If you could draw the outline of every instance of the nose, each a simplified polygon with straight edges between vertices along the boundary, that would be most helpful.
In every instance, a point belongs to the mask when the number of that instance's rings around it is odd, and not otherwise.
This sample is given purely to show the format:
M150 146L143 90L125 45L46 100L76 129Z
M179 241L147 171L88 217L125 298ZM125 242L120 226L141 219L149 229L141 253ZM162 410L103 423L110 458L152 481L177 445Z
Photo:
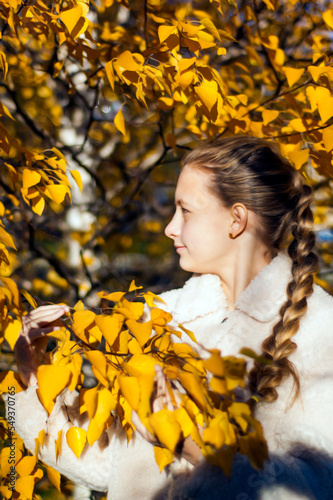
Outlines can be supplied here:
M177 215L177 213L176 211L172 219L168 225L166 226L165 231L164 230L166 236L172 239L173 239L177 238L180 234L180 226Z

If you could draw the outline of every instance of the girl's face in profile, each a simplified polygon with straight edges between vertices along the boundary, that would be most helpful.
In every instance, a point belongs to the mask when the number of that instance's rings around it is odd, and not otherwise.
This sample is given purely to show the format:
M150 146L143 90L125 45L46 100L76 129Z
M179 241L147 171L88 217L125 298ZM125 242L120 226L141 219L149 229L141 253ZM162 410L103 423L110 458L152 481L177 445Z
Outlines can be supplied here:
M175 203L176 207L175 214L165 230L165 235L174 240L175 247L180 256L180 265L182 269L196 273L209 273L221 275L223 269L231 262L232 250L232 240L229 236L233 221L232 212L223 206L215 196L208 190L209 174L190 166L185 166L182 170L178 181L175 196Z

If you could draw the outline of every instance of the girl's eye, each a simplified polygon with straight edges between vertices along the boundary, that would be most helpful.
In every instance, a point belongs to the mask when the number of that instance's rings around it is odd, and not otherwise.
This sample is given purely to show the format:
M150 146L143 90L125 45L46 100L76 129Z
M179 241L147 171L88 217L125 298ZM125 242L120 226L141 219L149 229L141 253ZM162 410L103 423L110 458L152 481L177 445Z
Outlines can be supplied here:
M189 212L186 208L182 207L181 208L183 214L189 213Z

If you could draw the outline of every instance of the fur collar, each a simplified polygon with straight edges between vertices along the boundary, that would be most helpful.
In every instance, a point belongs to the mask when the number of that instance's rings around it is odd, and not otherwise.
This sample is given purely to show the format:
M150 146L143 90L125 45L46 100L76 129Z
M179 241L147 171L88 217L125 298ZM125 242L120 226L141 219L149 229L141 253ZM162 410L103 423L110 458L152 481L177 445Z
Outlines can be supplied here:
M263 268L242 293L236 301L235 308L261 322L268 322L276 317L280 308L286 299L286 287L291 278L291 262L288 256L281 253L271 261L271 263ZM223 291L220 278L216 275L210 274L195 275L186 282L183 288L166 292L160 296L166 303L175 320L179 322L188 322L218 311L228 313L226 296Z

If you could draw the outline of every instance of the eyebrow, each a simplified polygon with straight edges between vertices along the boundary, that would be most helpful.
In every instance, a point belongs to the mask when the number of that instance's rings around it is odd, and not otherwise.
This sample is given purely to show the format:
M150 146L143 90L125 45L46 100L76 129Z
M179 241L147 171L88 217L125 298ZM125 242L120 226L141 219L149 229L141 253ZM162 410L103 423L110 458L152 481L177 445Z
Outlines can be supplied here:
M192 204L187 201L180 198L181 199L176 200L178 201L175 200L175 205L180 205L184 204L186 205L193 206Z

